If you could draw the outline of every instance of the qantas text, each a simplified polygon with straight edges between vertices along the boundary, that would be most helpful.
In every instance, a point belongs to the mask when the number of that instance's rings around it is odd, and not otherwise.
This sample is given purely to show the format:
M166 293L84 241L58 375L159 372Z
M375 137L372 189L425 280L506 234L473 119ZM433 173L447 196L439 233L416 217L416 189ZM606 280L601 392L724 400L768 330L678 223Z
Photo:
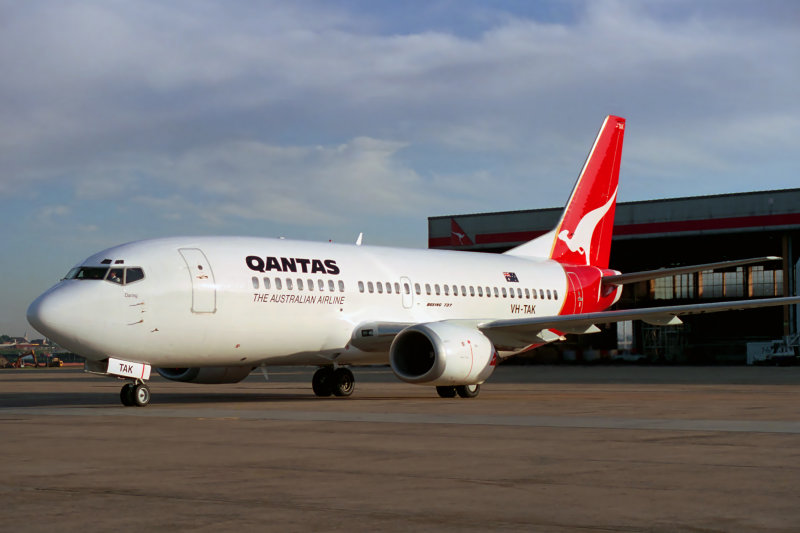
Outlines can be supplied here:
M279 272L298 272L316 274L327 274L336 275L341 272L335 261L330 259L325 259L289 258L268 256L264 258L250 255L246 257L246 264L252 270L260 272L278 271Z

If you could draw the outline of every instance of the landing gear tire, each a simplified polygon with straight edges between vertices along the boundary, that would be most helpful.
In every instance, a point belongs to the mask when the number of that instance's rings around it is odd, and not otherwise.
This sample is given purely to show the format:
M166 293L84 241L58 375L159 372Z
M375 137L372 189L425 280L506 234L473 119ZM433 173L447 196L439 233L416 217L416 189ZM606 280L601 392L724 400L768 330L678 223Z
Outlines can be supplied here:
M143 407L149 404L151 398L151 394L149 388L144 384L140 383L133 387L133 394L132 394L134 405L138 407Z
M312 388L316 396L321 397L327 397L334 393L332 384L334 371L329 367L320 367L315 373L312 379Z
M135 385L132 383L126 383L122 388L120 392L120 399L122 404L127 407L134 405L134 389Z
M452 386L437 386L436 391L439 397L444 398L454 398L456 395L456 387Z
M455 387L457 394L462 398L474 398L478 396L480 391L480 384L474 384L472 385L467 385L459 386Z
M341 397L345 397L349 396L353 393L355 384L353 373L348 368L339 368L334 371L330 380L330 386L334 396Z

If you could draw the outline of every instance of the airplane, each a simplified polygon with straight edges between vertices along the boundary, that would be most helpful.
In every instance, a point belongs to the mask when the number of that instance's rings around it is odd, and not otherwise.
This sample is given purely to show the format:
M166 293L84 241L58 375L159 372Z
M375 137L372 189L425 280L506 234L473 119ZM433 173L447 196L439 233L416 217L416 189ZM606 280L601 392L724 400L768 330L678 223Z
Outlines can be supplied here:
M768 257L624 274L608 267L625 123L624 117L608 116L604 121L558 223L554 230L501 254L397 248L246 237L174 237L130 242L101 251L78 263L66 277L35 300L26 313L30 324L57 344L86 358L85 370L127 380L119 395L124 406L146 406L152 397L147 382L153 368L166 379L197 383L234 383L242 380L256 368L274 365L318 365L312 380L312 390L318 397L352 395L355 381L350 367L388 363L397 378L408 383L433 387L442 398L475 398L501 359L563 338L567 335L600 332L599 325L637 319L658 325L680 324L683 315L799 303L800 296L624 310L606 310L620 299L622 285L653 278L777 259Z

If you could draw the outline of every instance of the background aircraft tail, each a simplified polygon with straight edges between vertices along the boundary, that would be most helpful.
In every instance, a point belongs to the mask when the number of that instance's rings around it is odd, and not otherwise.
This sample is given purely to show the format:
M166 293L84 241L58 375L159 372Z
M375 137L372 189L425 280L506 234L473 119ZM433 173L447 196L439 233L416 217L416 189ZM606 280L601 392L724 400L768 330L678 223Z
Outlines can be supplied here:
M608 267L618 185L618 181L625 125L625 118L607 116L592 147L559 222L554 230L531 241L505 252L510 255L532 257L547 257L567 265L592 265L604 269Z

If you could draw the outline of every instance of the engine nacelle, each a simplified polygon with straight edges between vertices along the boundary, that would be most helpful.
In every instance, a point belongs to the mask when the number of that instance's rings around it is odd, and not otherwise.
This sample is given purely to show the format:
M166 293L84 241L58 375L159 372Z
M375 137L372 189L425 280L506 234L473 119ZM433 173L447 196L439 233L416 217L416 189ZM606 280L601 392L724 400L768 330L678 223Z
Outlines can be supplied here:
M496 351L490 340L477 329L443 322L412 325L399 333L392 343L390 350L390 362L392 370L398 378L409 383L442 386L479 384L485 381L494 371L497 361Z
M251 373L254 367L250 366L235 366L233 367L210 367L188 368L156 368L157 372L164 378L174 381L209 384L236 383L241 381Z

